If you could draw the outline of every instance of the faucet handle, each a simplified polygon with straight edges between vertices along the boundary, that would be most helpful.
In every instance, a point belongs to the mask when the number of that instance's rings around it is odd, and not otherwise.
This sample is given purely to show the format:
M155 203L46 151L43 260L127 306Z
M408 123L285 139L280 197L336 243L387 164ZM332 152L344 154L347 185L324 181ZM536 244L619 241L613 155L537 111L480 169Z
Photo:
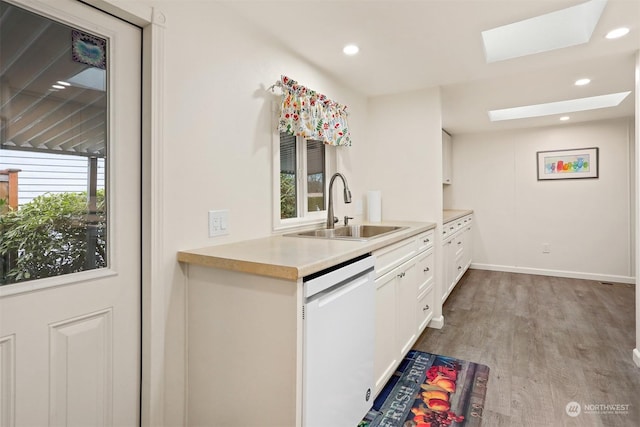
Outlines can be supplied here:
M344 219L344 225L346 226L348 225L348 221L351 219L355 219L353 217L345 216Z
M335 216L333 218L333 223L335 224L339 222L339 218Z

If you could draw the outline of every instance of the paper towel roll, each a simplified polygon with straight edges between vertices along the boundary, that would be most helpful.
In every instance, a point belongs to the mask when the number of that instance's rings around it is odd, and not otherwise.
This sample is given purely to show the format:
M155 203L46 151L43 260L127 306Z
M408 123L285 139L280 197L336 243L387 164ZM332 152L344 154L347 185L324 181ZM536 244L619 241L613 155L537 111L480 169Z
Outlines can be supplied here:
M367 192L368 219L369 222L381 222L381 191L372 190Z

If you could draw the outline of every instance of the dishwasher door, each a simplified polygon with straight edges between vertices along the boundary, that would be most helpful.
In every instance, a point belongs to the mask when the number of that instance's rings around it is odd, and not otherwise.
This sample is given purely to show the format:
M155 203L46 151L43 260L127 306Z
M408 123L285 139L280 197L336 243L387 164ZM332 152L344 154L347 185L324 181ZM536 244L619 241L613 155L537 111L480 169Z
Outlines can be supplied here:
M374 358L375 292L373 267L374 257L369 256L305 283L306 302L304 309L303 390L303 427L356 427L371 407L374 382L373 362Z

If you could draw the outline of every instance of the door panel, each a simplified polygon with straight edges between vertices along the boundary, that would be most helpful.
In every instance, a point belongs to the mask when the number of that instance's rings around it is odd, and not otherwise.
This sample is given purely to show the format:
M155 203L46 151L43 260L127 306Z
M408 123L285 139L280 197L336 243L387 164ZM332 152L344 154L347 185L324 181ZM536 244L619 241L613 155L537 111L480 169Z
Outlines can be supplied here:
M71 114L58 104L49 102L33 108L21 107L39 115L42 121L53 120L57 125L67 123L68 129L57 128L50 145L69 151L73 146L80 151L92 146L86 138L104 138L103 151L95 154L104 160L104 176L106 199L106 263L97 267L93 265L83 271L0 286L0 426L139 426L140 365L141 247L140 139L141 95L141 30L77 1L12 0L7 3L106 40L106 87L88 89L82 96L97 95L89 92L102 90L106 96L104 132L82 132L84 137L66 132L80 131L76 120L61 120L60 113ZM41 122L34 121L32 127L25 126L18 132L4 130L0 144L10 142L11 137L29 137L36 148L43 150L47 144L35 144L34 135L49 135L44 131L27 133ZM46 50L54 60L61 55L61 49ZM33 26L41 32L47 26ZM8 91L0 94L6 102ZM0 63L0 73L8 68ZM44 71L32 75L43 78ZM3 35L0 44L9 39Z
M49 327L50 337L50 393L50 421L51 425L111 426L113 378L112 352L113 354L112 309L100 312L61 322Z

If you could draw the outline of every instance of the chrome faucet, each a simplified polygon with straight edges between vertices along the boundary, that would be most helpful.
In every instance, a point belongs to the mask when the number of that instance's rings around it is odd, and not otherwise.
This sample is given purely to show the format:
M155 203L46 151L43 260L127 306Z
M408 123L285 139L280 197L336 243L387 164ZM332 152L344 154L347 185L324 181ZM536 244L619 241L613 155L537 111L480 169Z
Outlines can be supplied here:
M340 177L343 182L344 188L343 195L344 193L344 203L351 203L351 193L348 187L346 179L341 173L335 173L332 177L329 184L329 196L327 212L327 217L326 228L333 229L336 222L338 222L338 218L334 217L333 206L333 193L332 189L334 181L336 177Z

